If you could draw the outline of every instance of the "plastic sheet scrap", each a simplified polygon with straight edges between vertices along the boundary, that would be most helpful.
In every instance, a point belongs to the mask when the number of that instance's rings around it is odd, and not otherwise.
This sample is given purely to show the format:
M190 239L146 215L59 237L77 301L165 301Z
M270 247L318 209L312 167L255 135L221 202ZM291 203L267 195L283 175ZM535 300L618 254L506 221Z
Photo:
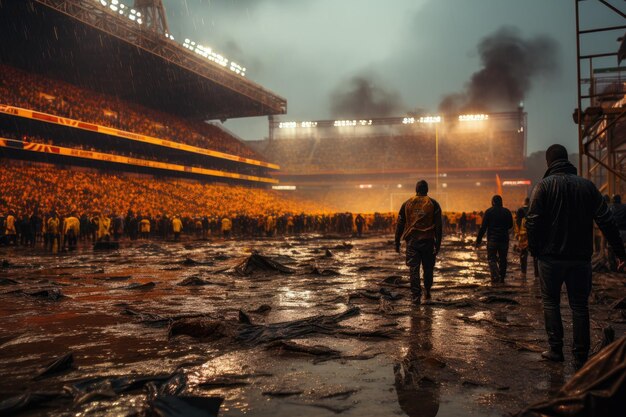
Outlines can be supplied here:
M599 352L564 385L553 399L535 404L520 412L516 417L584 417L623 417L626 412L626 335L606 347Z
M231 337L244 344L255 345L281 340L298 338L313 334L338 334L340 329L339 323L359 314L360 310L356 307L352 307L341 313L330 315L318 315L302 319L265 325L261 324L254 324L245 320L241 322L222 320L192 319L186 319L175 321L170 325L169 336L186 335L198 338L211 339L218 339L226 337Z
M295 272L295 270L264 256L257 253L254 253L248 257L235 267L235 271L240 275L244 276L248 276L258 272L265 273L277 273L290 274Z

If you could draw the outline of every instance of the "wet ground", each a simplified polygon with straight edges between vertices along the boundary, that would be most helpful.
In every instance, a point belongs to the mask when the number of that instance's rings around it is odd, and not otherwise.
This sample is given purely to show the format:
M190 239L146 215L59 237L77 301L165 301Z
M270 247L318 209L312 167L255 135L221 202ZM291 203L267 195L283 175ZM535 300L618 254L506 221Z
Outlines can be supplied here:
M0 248L0 258L10 262L0 269L0 400L27 391L59 394L58 399L29 409L23 415L135 415L143 411L151 384L122 392L99 391L97 395L83 395L77 383L97 377L131 377L175 374L179 377L176 392L186 396L224 397L221 416L259 415L266 416L321 415L498 416L513 413L554 393L573 373L568 351L565 365L542 361L539 354L546 346L537 281L531 274L524 280L515 261L505 284L490 284L484 251L474 251L469 241L447 238L436 269L432 302L411 306L403 257L395 253L388 236L361 239L309 237L253 241L123 242L119 251L97 252L86 246L71 254L52 255L36 250ZM610 305L626 294L622 275L595 274L592 301L592 346L599 347L605 326L612 325L618 338L626 331L626 319ZM251 343L242 341L240 329L269 329L261 325L345 312L351 315L339 323L315 327L315 331L284 341ZM233 268L255 250L293 269L293 273L256 272L244 277ZM202 320L237 330L207 337L167 336L170 323L197 323ZM73 352L73 368L35 379L47 364L69 352ZM570 310L563 307L567 347L571 342Z

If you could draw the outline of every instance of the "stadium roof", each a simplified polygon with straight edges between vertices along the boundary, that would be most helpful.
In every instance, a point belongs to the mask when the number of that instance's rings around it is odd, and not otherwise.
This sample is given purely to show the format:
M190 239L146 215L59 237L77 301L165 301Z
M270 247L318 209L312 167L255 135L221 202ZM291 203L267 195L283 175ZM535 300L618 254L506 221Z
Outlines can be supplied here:
M112 95L156 109L185 117L205 120L282 114L286 113L286 100L266 90L259 85L185 48L177 42L146 30L140 25L114 13L93 0L0 0L0 61L30 71L43 73L79 86Z

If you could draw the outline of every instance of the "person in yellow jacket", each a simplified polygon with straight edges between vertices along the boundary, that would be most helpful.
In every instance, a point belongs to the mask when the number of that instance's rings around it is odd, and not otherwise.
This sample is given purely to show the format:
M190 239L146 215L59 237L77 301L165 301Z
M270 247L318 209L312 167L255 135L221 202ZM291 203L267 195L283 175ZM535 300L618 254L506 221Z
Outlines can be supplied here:
M72 214L64 219L63 224L63 234L64 238L63 247L67 246L68 250L72 250L76 249L77 243L77 239L80 233L80 221L73 212Z
M17 242L17 236L15 212L11 211L5 220L5 234L7 237L7 243L15 245Z
M46 226L46 233L47 239L46 241L48 249L53 252L57 252L60 245L60 228L61 224L60 220L54 211L47 217Z
M180 216L175 216L172 220L172 228L174 235L175 240L178 241L180 237L180 235L183 229L183 224L179 217Z
M232 222L228 217L224 217L221 221L221 229L223 237L226 239L229 237L232 229Z
M99 213L97 217L98 221L97 222L98 226L97 233L97 241L110 241L110 235L111 219L107 216L105 214Z
M151 231L151 223L148 217L143 217L139 223L139 227L142 239L148 239Z

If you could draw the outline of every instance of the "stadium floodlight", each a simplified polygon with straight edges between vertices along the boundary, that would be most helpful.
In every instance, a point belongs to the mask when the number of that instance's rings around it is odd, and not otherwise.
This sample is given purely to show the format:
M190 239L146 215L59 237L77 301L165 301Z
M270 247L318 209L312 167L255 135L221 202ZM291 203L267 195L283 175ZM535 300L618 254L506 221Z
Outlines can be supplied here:
M477 186L481 186L481 182L476 182L475 185Z
M304 128L308 128L317 127L317 122L305 121L303 122L301 122L300 126Z
M446 183L442 183L442 188L447 188L448 184Z
M115 12L119 9L118 8L115 4L111 4L110 7L111 10Z
M143 23L141 18L138 18L137 21L137 23L141 25Z
M107 6L107 2L104 0L100 0L101 5L105 7Z
M359 187L361 189L370 189L372 188L372 184L360 184Z
M418 119L419 123L431 124L432 123L441 123L442 119L441 116L423 116Z
M402 184L397 184L397 188L402 188L403 187Z
M458 115L458 120L463 122L466 121L481 121L488 120L489 116L486 114L467 114L463 115Z
M404 117L402 123L405 124L414 124L415 122L415 118L413 117Z
M297 122L280 122L279 124L279 128L283 129L284 128L296 128L297 126Z
M297 189L298 188L294 185L279 185L275 186L272 186L273 191L274 190L293 191Z
M355 120L338 120L334 121L334 127L340 127L355 126L357 125L357 121Z

